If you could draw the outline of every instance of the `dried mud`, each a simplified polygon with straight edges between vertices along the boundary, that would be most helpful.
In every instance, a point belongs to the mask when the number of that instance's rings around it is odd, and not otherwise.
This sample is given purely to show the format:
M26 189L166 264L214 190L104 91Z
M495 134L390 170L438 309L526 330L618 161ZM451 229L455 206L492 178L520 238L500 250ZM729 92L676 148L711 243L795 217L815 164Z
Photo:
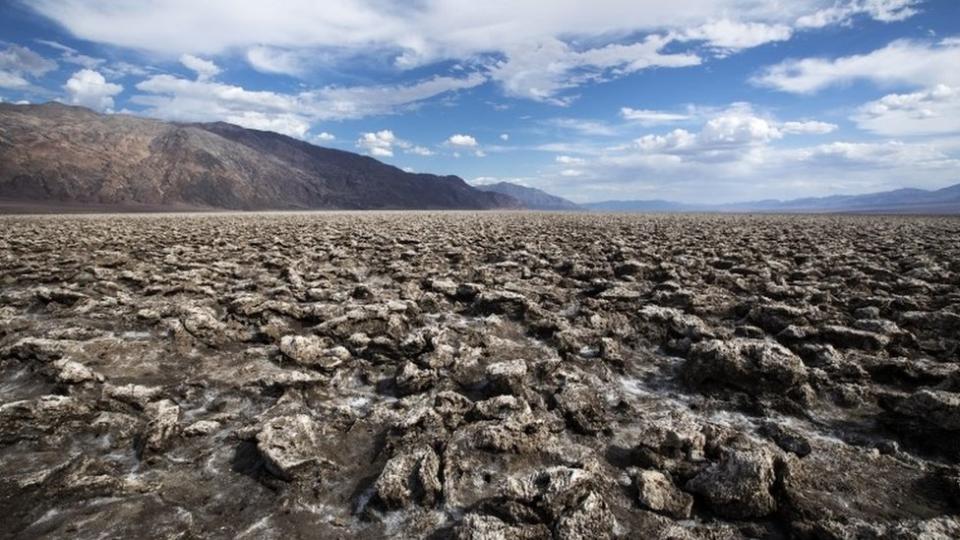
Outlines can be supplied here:
M641 216L459 213L334 214L12 217L0 219L0 509L5 537L299 538L783 538L960 538L960 219L776 216Z

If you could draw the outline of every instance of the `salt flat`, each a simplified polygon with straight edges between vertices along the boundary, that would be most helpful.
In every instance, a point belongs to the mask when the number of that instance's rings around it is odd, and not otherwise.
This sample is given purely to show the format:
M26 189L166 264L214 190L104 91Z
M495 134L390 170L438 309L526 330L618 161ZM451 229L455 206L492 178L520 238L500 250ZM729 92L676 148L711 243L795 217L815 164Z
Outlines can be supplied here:
M452 212L5 216L0 225L0 510L9 537L261 537L669 538L928 538L960 536L960 396L960 220L947 218L705 215L701 216Z

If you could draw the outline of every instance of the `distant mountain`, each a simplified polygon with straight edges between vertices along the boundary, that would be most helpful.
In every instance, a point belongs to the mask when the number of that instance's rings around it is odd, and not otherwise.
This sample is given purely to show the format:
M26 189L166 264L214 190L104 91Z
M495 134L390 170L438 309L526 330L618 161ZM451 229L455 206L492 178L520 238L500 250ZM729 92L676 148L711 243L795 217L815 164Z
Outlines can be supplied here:
M105 115L83 108L51 103L40 105L0 104L0 201L5 205L46 205L63 208L132 209L487 209L520 207L519 202L508 196L475 189L458 177L408 173L363 155L315 146L277 133L247 129L226 123L198 124L172 123L126 115Z
M693 207L679 203L663 200L610 200L590 203L582 203L581 207L594 211L621 212L681 212Z
M580 206L566 199L552 195L541 190L506 182L474 186L478 189L485 191L498 193L512 197L520 202L525 208L535 210L568 211L575 211L584 210Z
M960 183L942 189L932 190L909 188L859 195L841 195L813 198L805 198L782 201L778 200L764 200L712 205L697 205L658 200L620 201L607 201L582 204L585 208L596 211L639 212L775 212L798 213L879 213L960 214Z

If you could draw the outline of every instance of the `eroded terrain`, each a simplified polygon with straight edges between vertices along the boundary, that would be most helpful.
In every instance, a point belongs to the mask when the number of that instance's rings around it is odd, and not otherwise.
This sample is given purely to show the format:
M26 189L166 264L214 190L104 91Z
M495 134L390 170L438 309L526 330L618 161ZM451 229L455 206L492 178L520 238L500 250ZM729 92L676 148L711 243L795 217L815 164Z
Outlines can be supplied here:
M323 538L428 537L435 538L960 538L960 219L852 217L640 216L457 213L327 214L2 218L0 224L0 534L10 537Z

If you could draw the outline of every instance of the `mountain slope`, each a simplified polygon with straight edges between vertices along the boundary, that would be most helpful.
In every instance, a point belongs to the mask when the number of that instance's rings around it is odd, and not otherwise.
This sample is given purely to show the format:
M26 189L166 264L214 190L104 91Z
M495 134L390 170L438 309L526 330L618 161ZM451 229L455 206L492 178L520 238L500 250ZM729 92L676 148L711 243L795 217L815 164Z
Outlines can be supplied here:
M909 188L859 195L839 195L823 197L794 199L785 201L775 200L765 200L713 205L697 205L658 200L646 201L607 201L582 204L585 208L596 211L641 212L756 212L839 213L911 213L960 214L960 183L937 190L926 190Z
M124 115L102 115L83 108L51 103L40 105L0 105L0 199L71 206L178 208L259 209L455 209L517 208L518 202L507 196L475 190L458 177L408 173L365 156L323 148L271 132L250 130L228 124L179 124Z
M479 189L485 191L498 193L512 197L520 202L525 208L536 210L569 211L582 210L580 206L566 199L552 195L541 190L506 182L473 186Z

